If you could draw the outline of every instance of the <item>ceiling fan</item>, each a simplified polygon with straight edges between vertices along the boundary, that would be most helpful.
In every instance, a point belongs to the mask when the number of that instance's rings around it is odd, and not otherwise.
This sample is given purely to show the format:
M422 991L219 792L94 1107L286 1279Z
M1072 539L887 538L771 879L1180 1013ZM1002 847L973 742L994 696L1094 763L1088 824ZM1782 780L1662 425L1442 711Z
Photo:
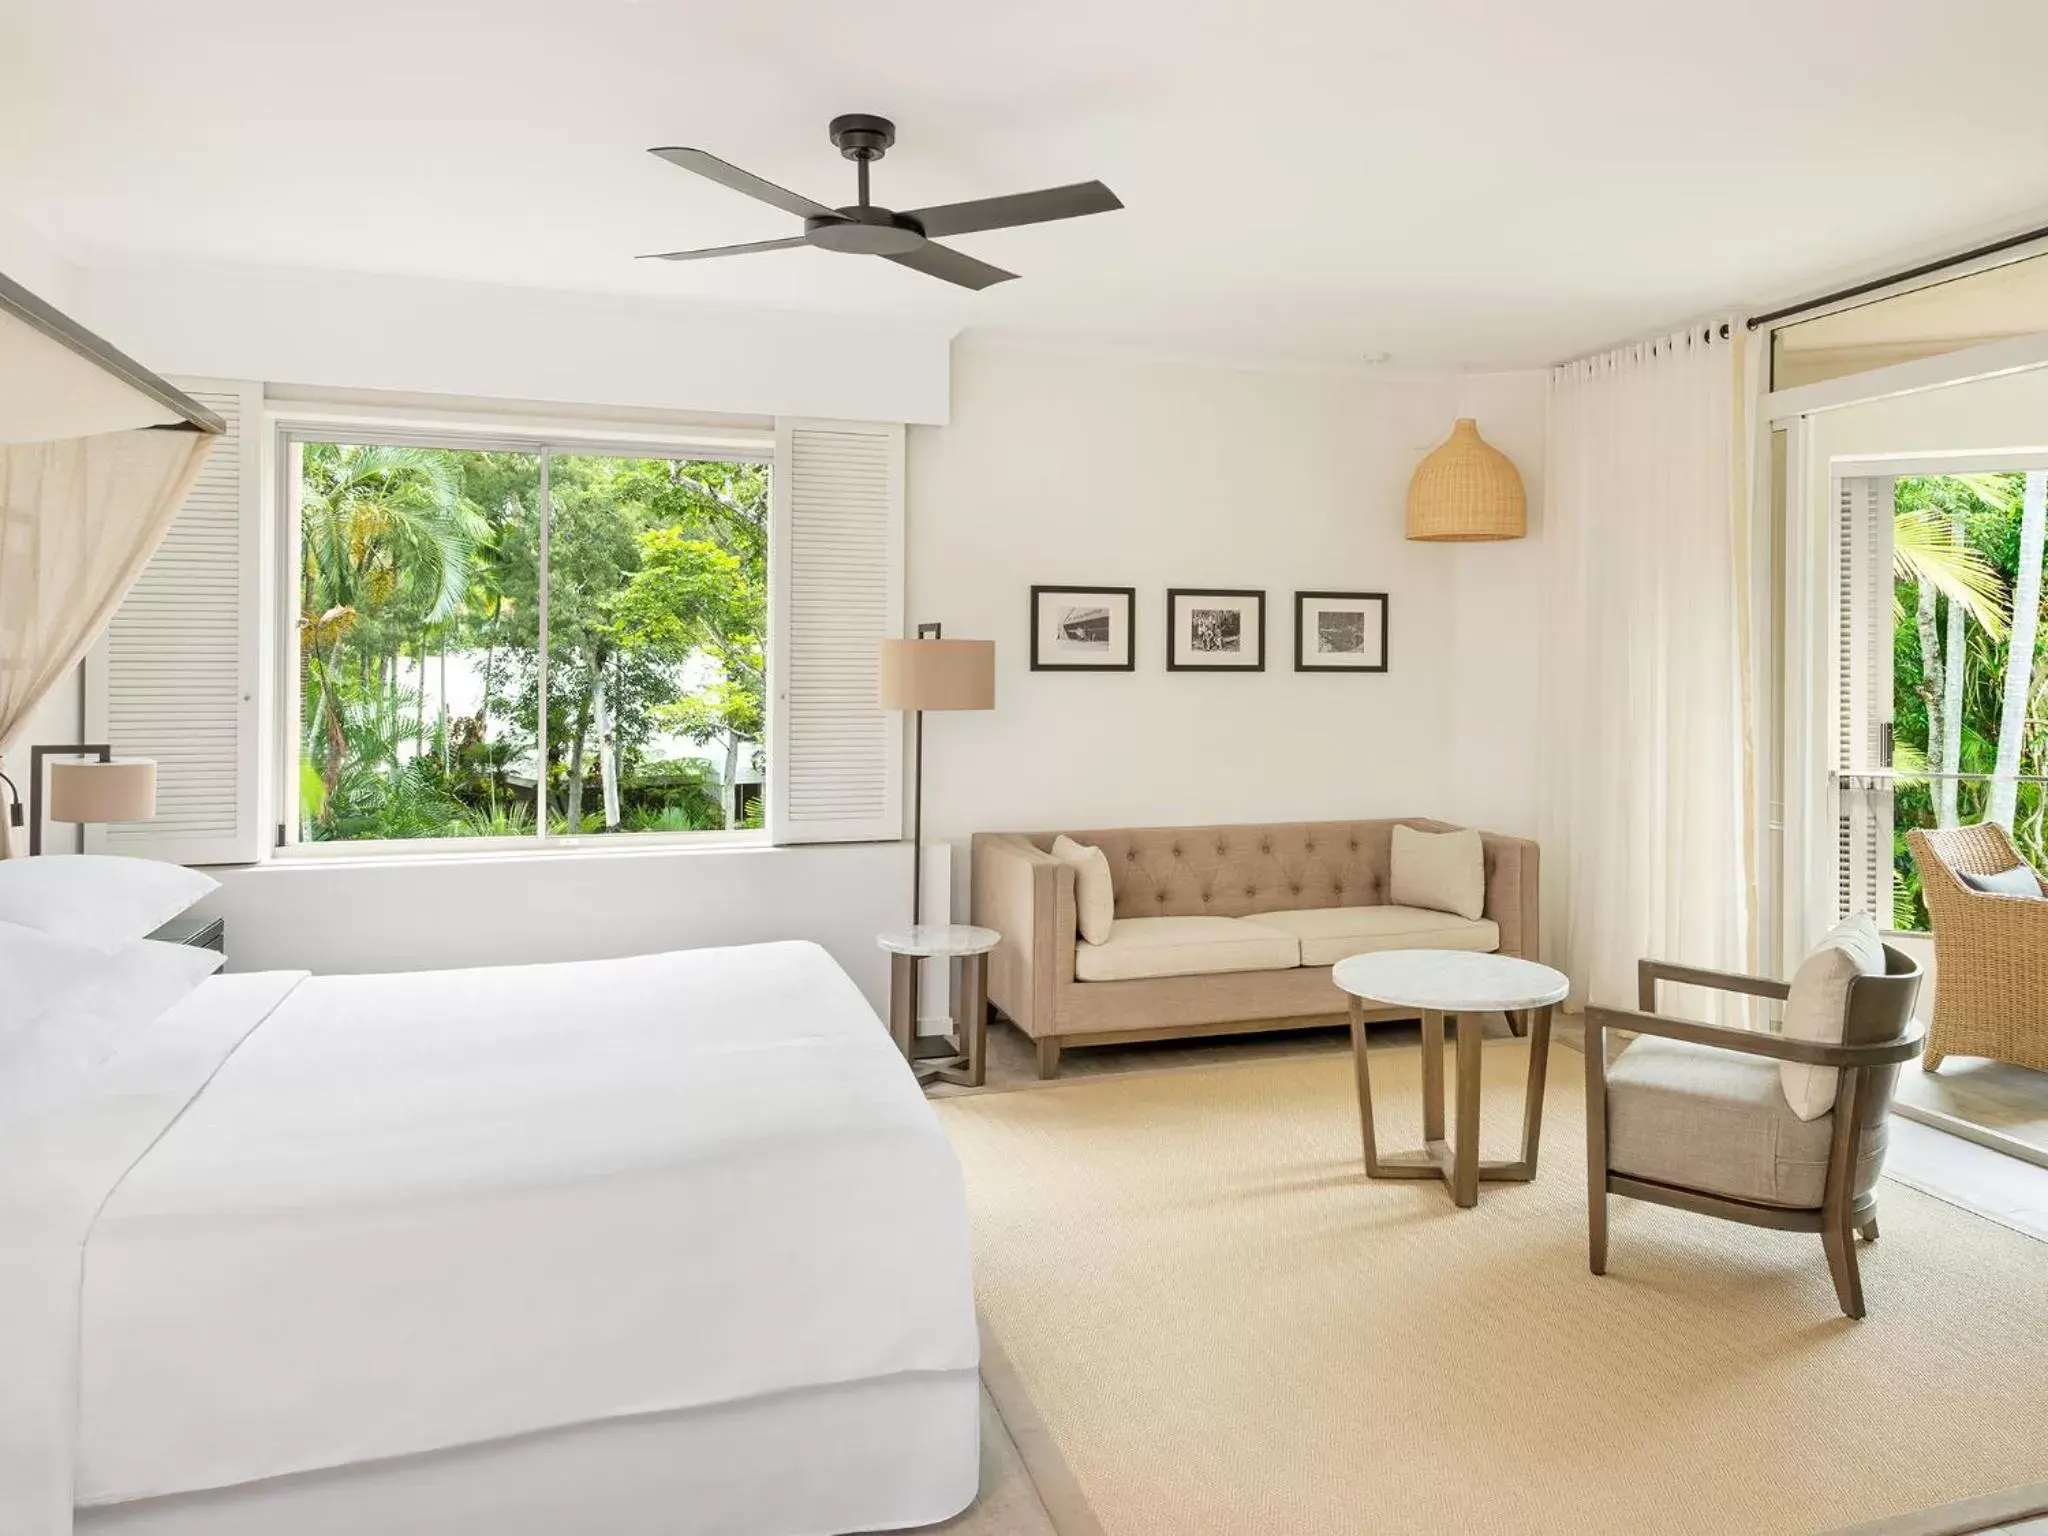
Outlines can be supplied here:
M895 126L887 119L865 113L834 117L828 129L831 142L858 167L857 203L834 209L773 184L697 148L657 147L648 152L677 166L803 218L804 233L786 238L710 248L652 254L641 259L685 261L811 246L844 253L878 256L956 285L977 290L1011 279L1017 275L937 243L937 237L1013 227L1115 210L1125 205L1100 181L898 212L869 202L869 167L894 143Z

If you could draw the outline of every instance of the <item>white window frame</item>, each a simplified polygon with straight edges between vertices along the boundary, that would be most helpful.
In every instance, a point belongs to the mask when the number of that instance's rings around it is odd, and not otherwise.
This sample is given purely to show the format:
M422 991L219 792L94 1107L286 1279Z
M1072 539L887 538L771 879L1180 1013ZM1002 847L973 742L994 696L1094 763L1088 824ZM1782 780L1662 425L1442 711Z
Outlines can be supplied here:
M275 615L276 709L265 743L275 762L268 777L277 816L268 857L287 862L561 855L770 845L770 834L764 829L548 835L544 816L537 815L534 834L515 836L301 842L298 833L299 665L296 605L302 555L295 445L305 442L346 442L537 454L543 466L540 616L545 635L547 526L546 465L551 454L762 462L776 467L776 438L772 428L683 426L650 432L645 426L539 418L496 419L373 407L328 408L309 404L276 406L266 411L263 432L273 469L265 481L276 536ZM771 518L768 560L771 589L779 560ZM543 669L540 752L545 756L545 673ZM777 660L768 656L771 722ZM770 785L780 768L768 739Z
M1755 418L1760 436L1775 428L1786 432L1784 557L1774 598L1783 617L1782 677L1784 710L1776 756L1782 767L1782 857L1777 874L1779 956L1801 956L1831 924L1837 883L1835 801L1832 782L1832 674L1821 663L1836 641L1830 544L1835 497L1817 506L1815 420L1827 412L2048 367L2048 333L2035 333L1762 395L1757 401ZM2034 467L2027 449L1901 455L1831 455L1826 466L1831 490L1844 474L1931 474L1985 469L1994 458L2002 468ZM1759 469L1758 488L1768 488L1768 474Z

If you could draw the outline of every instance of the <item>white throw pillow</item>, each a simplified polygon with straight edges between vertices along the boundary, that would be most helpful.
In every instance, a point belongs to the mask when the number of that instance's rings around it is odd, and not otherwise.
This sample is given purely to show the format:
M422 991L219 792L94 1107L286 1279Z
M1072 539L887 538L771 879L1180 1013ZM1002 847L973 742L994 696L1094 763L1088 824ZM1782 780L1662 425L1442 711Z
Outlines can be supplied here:
M1397 823L1392 830L1390 897L1391 904L1452 913L1473 922L1483 917L1485 905L1485 878L1483 844L1478 830L1466 829L1433 834Z
M17 1027L0 1030L0 1124L12 1116L51 1111L78 1097L91 1074L114 1058L160 1017L181 1002L224 962L220 952L144 939L109 957L77 946L63 946L88 956L86 965L71 968L79 983L66 988L56 1002ZM37 935L46 945L60 942Z
M1849 986L1854 977L1885 974L1885 957L1876 926L1868 916L1858 913L1843 920L1821 940L1793 975L1782 1031L1789 1038L1832 1044L1842 1043ZM1782 1090L1790 1107L1802 1122L1815 1119L1831 1110L1837 1093L1838 1068L1786 1062L1780 1065Z
M161 861L101 855L61 855L0 860L0 922L12 923L111 954L143 938L217 888L219 883L203 873Z
M1099 944L1107 941L1114 915L1114 890L1108 861L1101 849L1092 845L1083 845L1063 834L1055 838L1051 851L1054 855L1075 868L1077 924L1080 936L1086 942Z

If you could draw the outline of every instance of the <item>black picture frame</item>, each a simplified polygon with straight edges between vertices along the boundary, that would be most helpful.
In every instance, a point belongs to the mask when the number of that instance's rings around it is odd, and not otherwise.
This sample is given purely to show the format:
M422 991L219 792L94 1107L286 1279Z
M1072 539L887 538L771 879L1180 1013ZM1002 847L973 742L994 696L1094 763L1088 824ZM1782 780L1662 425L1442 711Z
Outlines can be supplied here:
M1166 594L1166 614L1167 632L1166 669L1171 672L1223 672L1228 673L1263 672L1266 668L1266 592L1262 589L1208 589L1168 588ZM1178 661L1180 609L1182 599L1251 599L1256 601L1255 653L1246 653L1248 658L1210 663Z
M1389 598L1387 593L1302 590L1295 593L1294 614L1294 668L1296 672L1349 674L1368 673L1387 673L1390 669L1389 638ZM1310 663L1307 652L1307 609L1312 602L1340 602L1378 605L1378 661L1354 664L1342 661Z
M1029 670L1057 672L1131 672L1136 670L1135 587L1079 584L1033 584L1029 590ZM1105 597L1123 603L1126 654L1123 660L1103 662L1048 659L1041 652L1041 605L1046 598L1062 595L1085 597Z

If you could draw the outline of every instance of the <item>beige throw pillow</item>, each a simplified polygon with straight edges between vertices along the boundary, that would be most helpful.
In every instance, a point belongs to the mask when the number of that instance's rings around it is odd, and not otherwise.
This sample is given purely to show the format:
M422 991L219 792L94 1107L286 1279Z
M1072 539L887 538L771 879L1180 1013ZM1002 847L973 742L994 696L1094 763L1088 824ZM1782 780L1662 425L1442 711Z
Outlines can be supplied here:
M1114 895L1109 864L1101 849L1091 845L1083 845L1063 834L1055 838L1051 851L1057 857L1075 867L1077 920L1080 937L1087 942L1099 945L1108 939L1114 912Z
M1483 845L1477 830L1464 829L1443 833L1429 833L1397 823L1392 830L1390 894L1391 904L1453 913L1470 921L1484 916L1485 884Z
M1789 1038L1839 1045L1844 1037L1845 1013L1850 983L1857 975L1883 975L1886 960L1876 926L1868 916L1858 913L1843 920L1820 941L1794 974L1786 1007L1782 1033ZM1788 1104L1799 1119L1808 1122L1830 1111L1837 1093L1838 1068L1786 1062L1780 1066L1782 1088Z

